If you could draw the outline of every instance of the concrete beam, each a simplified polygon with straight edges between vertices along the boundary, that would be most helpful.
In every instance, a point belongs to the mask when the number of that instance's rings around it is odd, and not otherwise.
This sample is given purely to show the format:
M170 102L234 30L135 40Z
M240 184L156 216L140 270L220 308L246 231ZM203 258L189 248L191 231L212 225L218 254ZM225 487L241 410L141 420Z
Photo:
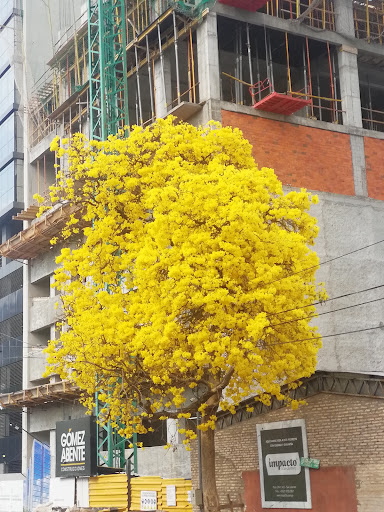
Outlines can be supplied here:
M221 108L225 110L273 120L291 124L305 126L318 129L323 130L351 135L357 135L363 137L368 137L380 140L384 140L384 133L366 129L350 125L340 125L312 119L293 115L289 116L256 110L249 106L239 105L229 102L222 101L220 104Z

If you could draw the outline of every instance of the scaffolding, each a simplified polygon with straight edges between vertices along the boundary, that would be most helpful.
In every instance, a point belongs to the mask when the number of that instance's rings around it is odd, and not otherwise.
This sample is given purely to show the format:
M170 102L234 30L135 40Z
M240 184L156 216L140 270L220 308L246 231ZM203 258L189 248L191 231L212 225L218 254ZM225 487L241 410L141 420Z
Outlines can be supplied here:
M337 49L328 43L312 40L307 37L298 36L270 29L257 27L250 24L222 18L219 22L219 52L221 76L221 96L223 100L242 105L252 106L257 110L263 110L284 115L290 115L302 110L299 114L313 119L342 124L342 115L337 66Z
M72 403L79 401L80 397L80 390L74 383L67 381L60 381L60 382L44 384L27 389L11 393L0 394L0 404L2 408L8 408L31 407L53 403L61 402Z
M78 131L85 133L90 138L104 138L110 133L115 133L125 125L144 125L157 119L154 78L155 61L161 60L164 53L187 41L188 53L185 64L180 57L175 69L177 86L172 91L172 98L167 106L169 111L183 101L198 104L198 86L195 67L196 57L194 28L212 0L134 0L109 0L105 2L89 0L89 16L84 22L84 14L76 21L74 26L57 45L54 56L47 64L51 67L36 83L28 101L29 125L29 144L33 147L52 133L67 137ZM108 126L101 126L102 109L107 113ZM182 116L190 116L190 109L186 108ZM86 129L87 119L92 120ZM104 24L99 24L102 17ZM101 67L105 72L100 74ZM104 137L101 133L103 127Z
M15 235L0 246L0 255L7 258L14 259L32 259L50 250L52 238L59 235L64 227L71 214L79 219L80 224L85 225L81 217L81 207L67 203L65 204L58 204L50 210L37 219L32 225ZM31 220L36 214L36 207L31 206L16 218L18 219Z
M335 21L335 12L333 0L269 0L264 7L260 10L266 14L287 20L293 20L298 23L302 23L316 29L334 31L336 30Z
M362 39L370 43L383 44L384 34L384 2L381 0L353 0L353 9L355 32L355 38Z

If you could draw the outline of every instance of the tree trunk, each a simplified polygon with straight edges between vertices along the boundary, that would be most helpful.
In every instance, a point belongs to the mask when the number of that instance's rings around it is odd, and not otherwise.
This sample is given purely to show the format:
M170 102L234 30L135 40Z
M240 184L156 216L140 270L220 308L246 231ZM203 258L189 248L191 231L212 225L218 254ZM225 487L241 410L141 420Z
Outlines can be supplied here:
M209 428L207 431L201 431L201 449L202 471L203 495L205 512L218 512L219 500L216 483L215 462L215 450L214 437L215 431Z

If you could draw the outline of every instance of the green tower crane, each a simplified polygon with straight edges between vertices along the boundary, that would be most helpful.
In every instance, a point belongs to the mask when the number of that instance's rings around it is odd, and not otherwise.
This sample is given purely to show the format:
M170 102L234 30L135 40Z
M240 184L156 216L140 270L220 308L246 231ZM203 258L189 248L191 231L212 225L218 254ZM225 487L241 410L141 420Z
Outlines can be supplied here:
M88 44L90 111L90 133L91 139L100 140L106 140L109 135L117 134L119 130L129 125L127 75L125 0L88 0ZM125 448L127 439L119 435L112 427L111 422L100 428L97 445L98 455L98 461L109 467L124 467L125 461ZM136 436L128 442L134 445L131 458L133 472L137 473L137 457ZM96 394L96 416L98 417L102 407Z
M91 138L98 140L105 140L110 134L115 134L121 129L129 124L128 111L127 65L126 46L126 29L125 0L88 0L88 23L89 75L90 109Z

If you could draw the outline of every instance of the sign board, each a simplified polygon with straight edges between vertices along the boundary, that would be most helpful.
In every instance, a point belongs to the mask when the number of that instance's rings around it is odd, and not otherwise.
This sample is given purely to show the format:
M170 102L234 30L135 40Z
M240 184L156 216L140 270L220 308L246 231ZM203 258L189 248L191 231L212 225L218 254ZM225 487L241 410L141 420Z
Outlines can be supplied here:
M80 419L61 422L56 422L56 477L91 476L95 475L97 470L97 458L96 437L97 433L96 426L96 422L94 417L86 417Z
M257 425L257 433L259 461L262 508L281 508L312 509L309 474L309 469L301 467L300 462L301 457L308 457L307 439L304 420L292 420L292 421L269 423Z
M313 469L319 469L320 465L320 459L309 458L301 457L300 461L300 465L303 467L307 467Z
M176 506L176 486L174 485L167 485L166 488L166 492L167 506Z
M153 511L157 510L157 491L141 491L141 506L140 510L143 511Z

